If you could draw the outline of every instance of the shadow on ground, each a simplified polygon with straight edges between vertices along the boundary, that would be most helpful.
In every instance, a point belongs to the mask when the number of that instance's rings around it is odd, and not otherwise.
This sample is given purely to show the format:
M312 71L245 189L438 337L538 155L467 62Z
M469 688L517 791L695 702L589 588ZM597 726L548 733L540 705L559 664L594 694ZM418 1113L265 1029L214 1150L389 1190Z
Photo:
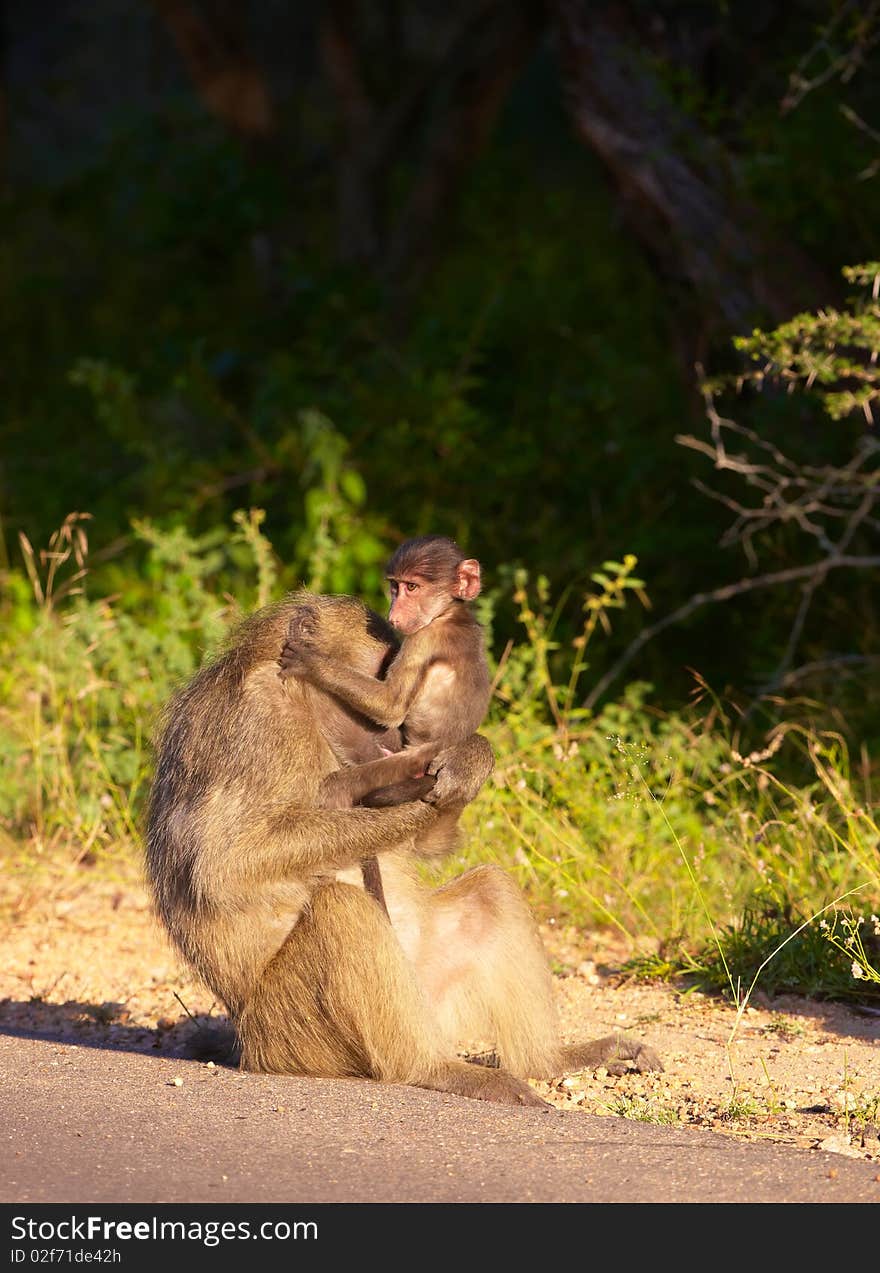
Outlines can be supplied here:
M37 999L22 1001L6 999L0 1001L0 1034L81 1046L149 1054L155 1051L164 1056L214 1061L218 1064L236 1066L239 1061L233 1028L225 1016L201 1013L182 1017L153 1028L129 1022L127 1009L123 1003L110 1001L94 1003L71 1000L60 1003L47 1003Z

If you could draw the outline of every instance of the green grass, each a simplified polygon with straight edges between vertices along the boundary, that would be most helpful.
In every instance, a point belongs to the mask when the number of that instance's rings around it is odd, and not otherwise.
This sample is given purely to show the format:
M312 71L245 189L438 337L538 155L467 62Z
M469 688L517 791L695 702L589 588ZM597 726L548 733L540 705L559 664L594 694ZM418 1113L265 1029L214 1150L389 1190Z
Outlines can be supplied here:
M676 1125L682 1121L676 1109L662 1102L643 1097L634 1097L627 1094L621 1094L605 1107L610 1114L636 1121L664 1125Z
M697 677L697 707L680 714L657 714L647 703L648 687L635 684L593 718L577 710L575 696L553 684L552 606L539 587L533 604L519 588L525 639L499 668L497 692L488 731L500 760L493 780L463 819L471 837L454 869L491 857L517 876L539 911L580 927L613 927L633 949L629 971L647 977L685 977L702 988L723 991L742 1007L756 983L770 993L788 991L862 1001L878 998L877 951L873 942L880 885L879 833L868 795L869 768L854 772L843 735L808 727L790 718L753 726L751 739ZM575 661L596 631L588 598L583 645L570 656Z
M555 608L544 581L511 575L512 598L520 611L522 641L508 645L495 662L496 693L485 729L498 755L497 771L463 817L464 847L444 868L448 874L491 859L518 878L537 914L583 928L612 928L628 943L634 975L686 978L704 988L724 990L742 1009L753 987L875 1002L879 993L880 838L863 764L853 767L843 735L807 727L790 718L753 726L751 739L701 683L698 702L679 714L659 714L649 705L649 686L633 684L595 716L578 707L588 650L612 612L642 589L631 560L606 564L584 602L584 630L567 649L554 636ZM286 582L260 529L260 513L252 512L200 539L141 523L116 597L90 597L85 519L72 514L42 555L25 542L20 563L3 574L0 721L0 819L7 900L21 907L52 878L81 883L84 868L111 869L137 862L152 760L149 741L167 696L211 654L236 616L282 593ZM323 519L303 551L314 580L357 572ZM491 631L491 598L482 616Z
M764 1028L764 1032L776 1035L788 1042L804 1036L806 1032L802 1023L795 1018L779 1013L773 1013L769 1022Z

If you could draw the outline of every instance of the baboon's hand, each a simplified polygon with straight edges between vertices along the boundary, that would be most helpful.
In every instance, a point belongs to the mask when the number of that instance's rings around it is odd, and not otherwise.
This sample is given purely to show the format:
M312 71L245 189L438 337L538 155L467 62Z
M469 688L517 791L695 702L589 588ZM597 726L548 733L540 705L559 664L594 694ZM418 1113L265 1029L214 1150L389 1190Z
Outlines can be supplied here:
M288 632L278 660L280 670L279 675L282 680L292 677L301 677L306 675L311 664L313 656L313 645L317 636L319 618L317 610L310 606L300 606L294 610L288 626Z
M293 677L305 677L313 662L309 649L290 642L286 641L283 647L278 662L280 668L279 677L283 680Z
M475 798L484 782L494 767L494 754L490 745L481 735L475 734L461 742L440 751L426 767L426 773L436 777L435 787L424 799L439 809L456 804L465 805Z

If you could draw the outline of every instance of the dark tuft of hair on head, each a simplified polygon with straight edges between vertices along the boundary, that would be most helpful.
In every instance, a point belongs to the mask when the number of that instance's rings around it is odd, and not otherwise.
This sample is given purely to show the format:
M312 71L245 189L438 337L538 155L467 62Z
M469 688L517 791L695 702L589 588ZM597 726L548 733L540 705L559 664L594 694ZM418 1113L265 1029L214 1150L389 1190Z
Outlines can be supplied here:
M399 546L386 565L386 577L394 579L415 575L429 582L436 582L454 577L458 566L466 556L452 538L439 535L429 535L410 539Z

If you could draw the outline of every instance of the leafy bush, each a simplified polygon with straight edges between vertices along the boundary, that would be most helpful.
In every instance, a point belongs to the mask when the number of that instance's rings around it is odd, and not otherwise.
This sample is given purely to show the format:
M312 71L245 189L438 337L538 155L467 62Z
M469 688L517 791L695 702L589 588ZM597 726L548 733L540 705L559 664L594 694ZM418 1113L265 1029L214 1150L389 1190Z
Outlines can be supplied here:
M520 879L540 914L553 921L616 928L650 971L700 971L705 984L724 984L737 995L777 946L787 951L773 984L837 993L854 990L843 973L851 962L825 938L789 949L783 930L799 916L826 916L837 900L842 931L853 899L875 913L880 909L879 834L850 768L845 740L784 721L769 725L762 745L746 753L743 732L699 680L697 704L686 713L661 713L647 704L650 687L636 682L594 716L577 702L593 639L632 596L646 600L634 557L606 563L582 601L583 625L574 639L558 636L558 607L544 578L531 583L522 570L505 572L524 633L494 660L495 694L485 729L499 757L496 774L464 816L465 846L446 871L494 859ZM114 597L89 597L85 514L71 514L43 554L23 541L23 568L6 573L3 599L4 704L0 710L0 817L19 870L50 862L136 861L141 820L151 772L149 739L164 701L215 650L238 615L277 596L282 572L262 531L261 511L237 513L232 527L195 537L182 528L135 523L129 589ZM322 529L334 518L348 518L357 529L360 486L340 483L317 507L312 538L301 546L315 583L370 579L375 552L346 547ZM483 617L490 630L503 585L483 599ZM865 974L852 993L872 994L874 979ZM333 457L340 460L322 421L321 434ZM862 949L862 970L875 967Z
M160 525L135 519L126 561L105 574L120 584L115 595L89 596L87 514L71 513L41 553L22 535L22 567L4 572L0 615L3 621L4 691L0 717L0 820L11 836L40 850L60 842L77 856L128 851L136 841L150 770L149 742L164 701L218 648L236 618L278 597L281 582L327 591L361 591L376 601L385 549L364 510L365 490L359 474L345 461L347 446L323 416L306 412L300 424L308 461L304 471L303 527L294 564L282 569L262 531L263 510L235 511L232 524L195 535L181 524ZM120 381L93 367L88 371L93 386L115 399Z
M874 261L843 269L846 280L869 290L853 297L847 310L826 307L815 313L802 313L769 332L757 330L749 337L736 338L733 345L759 366L741 378L759 386L767 378L781 380L790 389L814 390L831 418L838 421L855 412L861 412L869 425L875 423L874 407L880 397L880 369L877 364L880 337L880 262Z

